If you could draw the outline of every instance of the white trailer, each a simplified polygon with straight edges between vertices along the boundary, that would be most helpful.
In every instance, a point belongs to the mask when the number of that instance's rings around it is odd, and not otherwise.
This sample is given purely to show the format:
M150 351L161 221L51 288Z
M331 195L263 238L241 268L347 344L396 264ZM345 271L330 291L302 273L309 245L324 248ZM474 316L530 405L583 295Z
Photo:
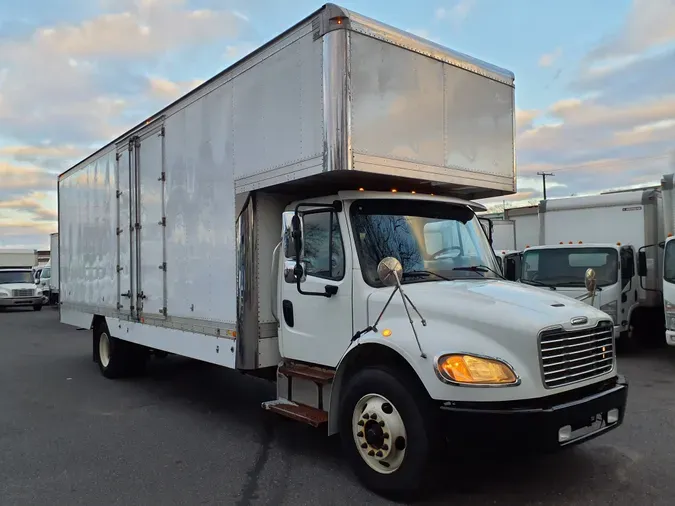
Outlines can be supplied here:
M663 245L659 244L654 246L662 246L664 251L663 256L663 270L662 274L663 282L663 295L665 330L666 343L675 347L675 226L675 174L668 174L663 176L661 183L663 215L663 221L665 241Z
M515 244L514 249L521 251L527 247L534 246L539 244L539 222L538 211L538 205L504 209L504 219L514 222L514 230Z
M0 249L0 268L27 268L31 269L38 264L38 259L37 250L23 249Z
M496 250L516 250L515 220L496 219L492 221L492 230L493 248Z
M639 190L543 201L539 205L540 234L538 246L524 250L521 278L522 283L541 285L574 298L585 297L584 274L587 268L593 268L596 273L599 290L596 297L584 299L613 317L617 338L631 337L634 331L640 331L641 338L649 339L654 335L662 322L661 273L662 256L657 248L647 247L663 239L661 192L657 189ZM636 268L636 261L641 251L644 255L643 270Z
M46 303L57 304L59 299L59 246L58 233L50 234L50 257L49 261L41 270L38 281L48 302Z
M346 455L359 477L373 490L386 493L409 492L421 487L430 458L446 435L454 443L486 443L488 433L500 441L556 448L585 441L620 426L625 412L627 382L617 374L610 319L601 311L565 297L501 280L491 247L475 213L486 209L470 200L515 192L513 74L333 5L326 6L59 176L59 228L61 263L61 322L92 329L93 357L104 376L111 378L142 371L151 350L160 350L260 375L271 371L277 385L277 398L264 403L264 408L340 435ZM603 353L559 358L560 347L577 347L583 335L582 349L603 346Z

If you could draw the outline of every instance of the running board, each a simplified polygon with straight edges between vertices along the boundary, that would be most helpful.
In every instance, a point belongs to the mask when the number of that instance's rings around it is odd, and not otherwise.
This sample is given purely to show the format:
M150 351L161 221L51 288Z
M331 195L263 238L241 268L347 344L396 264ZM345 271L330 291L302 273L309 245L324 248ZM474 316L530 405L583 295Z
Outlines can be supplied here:
M320 427L328 422L328 412L308 406L299 404L285 400L274 400L261 403L265 410L271 411L291 419L304 423L313 427Z
M278 372L288 377L295 377L311 381L318 385L324 385L330 383L334 378L335 374L334 370L290 362L286 362L278 367Z

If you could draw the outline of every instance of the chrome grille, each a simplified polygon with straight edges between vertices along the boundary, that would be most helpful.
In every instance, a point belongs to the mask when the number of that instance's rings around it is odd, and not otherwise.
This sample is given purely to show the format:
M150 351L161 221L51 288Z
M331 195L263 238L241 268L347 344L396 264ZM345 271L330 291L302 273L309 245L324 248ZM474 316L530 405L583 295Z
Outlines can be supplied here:
M34 290L32 289L14 289L16 290L12 290L12 296L15 297L30 297L34 296Z
M611 371L613 367L614 356L613 328L611 322L602 322L593 328L581 330L567 331L561 328L543 331L540 335L539 344L544 384L548 388L558 387L596 377Z

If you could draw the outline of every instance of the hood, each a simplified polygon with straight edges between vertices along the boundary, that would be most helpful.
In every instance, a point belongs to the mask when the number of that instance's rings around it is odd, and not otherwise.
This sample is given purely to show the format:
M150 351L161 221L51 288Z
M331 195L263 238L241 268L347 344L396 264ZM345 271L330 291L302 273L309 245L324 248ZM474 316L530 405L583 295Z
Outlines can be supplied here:
M38 287L33 283L0 283L0 290L10 291L15 290L36 289Z
M585 316L591 325L602 319L607 319L607 315L585 303L550 290L544 290L519 283L492 279L475 279L451 281L425 282L404 285L403 289L425 319L440 321L445 320L455 325L466 327L489 336L497 337L509 329L519 335L536 336L541 329L555 325L561 325L566 328L571 328L571 318ZM370 321L376 318L393 289L379 289L369 297L368 310ZM401 299L397 294L393 299L387 313L397 305L396 311L403 310Z
M574 299L585 296L587 294L587 290L582 287L558 287L554 290L544 287L537 287L533 287L542 290L548 293L552 292L561 295ZM601 307L605 303L616 299L616 295L612 291L610 286L597 291L592 305L597 308ZM591 304L591 297L585 298L582 302L590 306Z

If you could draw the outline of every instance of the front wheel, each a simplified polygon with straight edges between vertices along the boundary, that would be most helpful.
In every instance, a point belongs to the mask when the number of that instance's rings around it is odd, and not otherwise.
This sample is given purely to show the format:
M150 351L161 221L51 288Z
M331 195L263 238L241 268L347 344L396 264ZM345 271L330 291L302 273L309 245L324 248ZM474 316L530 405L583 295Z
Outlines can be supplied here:
M411 388L411 382L401 383L401 375L383 368L370 368L359 372L348 382L341 404L340 415L340 432L343 449L357 476L369 489L386 496L405 497L419 490L422 486L427 473L433 447L437 442L432 434L434 416L427 403L428 397L421 388Z

